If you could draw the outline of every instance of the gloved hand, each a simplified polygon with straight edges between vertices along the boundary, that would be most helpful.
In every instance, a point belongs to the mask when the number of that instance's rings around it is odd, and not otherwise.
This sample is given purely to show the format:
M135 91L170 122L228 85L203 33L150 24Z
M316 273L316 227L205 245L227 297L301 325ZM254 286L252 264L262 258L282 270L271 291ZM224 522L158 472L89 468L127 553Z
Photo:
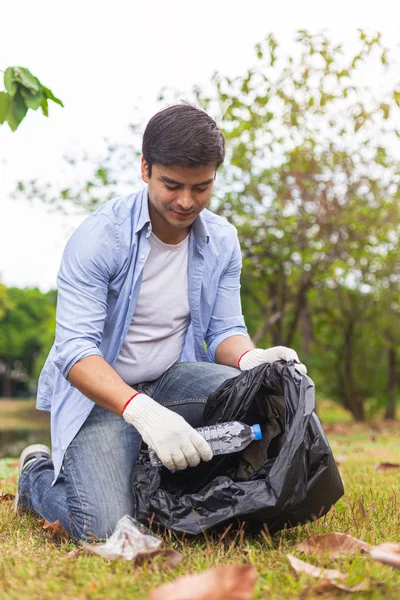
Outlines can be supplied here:
M307 374L307 369L305 365L301 363L296 352L292 349L282 346L277 346L267 349L253 349L246 352L241 356L238 362L238 367L242 370L247 370L259 365L268 363L272 363L279 360L283 360L288 361L293 360L297 363L295 368L303 374Z
M158 456L164 465L171 470L183 470L190 466L197 466L201 460L210 461L213 455L211 448L207 441L179 415L162 406L145 394L137 393L123 409L122 415L126 422L134 426L141 435L144 441Z

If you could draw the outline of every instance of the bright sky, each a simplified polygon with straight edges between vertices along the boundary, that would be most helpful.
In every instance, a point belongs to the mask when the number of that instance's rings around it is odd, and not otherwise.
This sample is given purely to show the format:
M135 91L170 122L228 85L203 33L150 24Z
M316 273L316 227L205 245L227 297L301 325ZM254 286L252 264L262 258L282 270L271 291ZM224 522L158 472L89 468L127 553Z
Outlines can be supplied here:
M207 86L214 71L233 76L241 74L254 63L254 45L272 32L289 47L295 30L303 27L314 33L326 28L337 41L354 40L357 27L383 32L386 45L394 47L398 42L400 19L396 0L336 0L328 3L315 0L287 0L283 2L263 0L204 0L197 2L186 0L116 0L110 1L74 0L64 3L47 0L18 0L18 14L11 2L1 8L0 69L15 65L26 66L65 103L64 110L50 102L50 118L30 111L17 132L11 133L7 126L0 126L0 278L6 285L27 286L38 285L43 291L54 287L63 248L70 232L83 218L50 214L44 207L10 199L9 195L18 180L37 178L56 182L63 175L63 154L79 148L94 153L102 149L104 136L116 141L127 139L128 125L135 117L134 107L138 107L145 123L158 108L155 97L163 86L182 90L189 100L192 85Z

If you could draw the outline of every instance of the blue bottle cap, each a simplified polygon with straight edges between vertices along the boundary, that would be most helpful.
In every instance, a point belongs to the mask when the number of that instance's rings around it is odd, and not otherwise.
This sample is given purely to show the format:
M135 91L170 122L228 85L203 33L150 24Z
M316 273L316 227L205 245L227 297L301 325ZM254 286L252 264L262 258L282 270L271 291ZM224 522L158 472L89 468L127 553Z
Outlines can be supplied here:
M262 439L262 432L261 428L259 424L256 424L251 427L255 437L255 440L258 440Z

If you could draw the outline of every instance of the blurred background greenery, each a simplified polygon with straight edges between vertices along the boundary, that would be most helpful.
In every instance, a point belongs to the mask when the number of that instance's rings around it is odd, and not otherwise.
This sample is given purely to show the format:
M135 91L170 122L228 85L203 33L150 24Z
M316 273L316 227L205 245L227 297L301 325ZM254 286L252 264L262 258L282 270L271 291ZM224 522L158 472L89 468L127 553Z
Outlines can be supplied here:
M234 79L215 73L210 94L197 87L192 91L197 103L211 114L223 129L227 144L227 159L220 173L210 209L230 220L238 229L243 252L242 293L243 312L252 338L258 346L284 345L296 348L316 384L318 400L328 398L344 408L356 420L385 417L394 420L398 398L398 367L400 343L400 263L399 259L400 195L399 115L400 87L395 54L384 46L380 35L359 31L352 51L332 42L326 34L297 31L295 50L287 55L271 33L255 49L257 60L254 67ZM34 397L38 375L54 338L56 291L42 292L36 288L21 289L0 284L0 397ZM71 169L70 186L59 189L55 184L40 180L20 181L13 197L29 197L59 211L89 213L122 190L139 186L140 136L144 123L130 124L131 144L107 141L102 157L67 157L67 166ZM178 91L165 89L159 95L160 108L181 98ZM372 92L364 82L371 69L383 84ZM93 175L83 180L76 177L80 163L89 163Z

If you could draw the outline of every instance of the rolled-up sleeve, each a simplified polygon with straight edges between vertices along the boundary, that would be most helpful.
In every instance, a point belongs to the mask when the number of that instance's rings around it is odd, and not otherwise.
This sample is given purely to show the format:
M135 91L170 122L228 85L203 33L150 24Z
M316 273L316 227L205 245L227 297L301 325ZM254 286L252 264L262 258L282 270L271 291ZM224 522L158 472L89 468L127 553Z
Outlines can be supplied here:
M221 277L219 283L216 298L211 317L205 341L208 349L208 356L211 361L215 362L215 355L218 345L226 339L233 336L242 335L249 338L242 311L240 293L240 277L242 265L242 261L240 245L236 233L235 235L234 248L228 265Z
M107 301L110 281L118 263L118 232L108 216L100 213L85 220L69 239L64 252L58 276L58 294L57 305L55 350L53 361L65 378L76 362L90 355L102 355L99 347L102 338L107 310Z

